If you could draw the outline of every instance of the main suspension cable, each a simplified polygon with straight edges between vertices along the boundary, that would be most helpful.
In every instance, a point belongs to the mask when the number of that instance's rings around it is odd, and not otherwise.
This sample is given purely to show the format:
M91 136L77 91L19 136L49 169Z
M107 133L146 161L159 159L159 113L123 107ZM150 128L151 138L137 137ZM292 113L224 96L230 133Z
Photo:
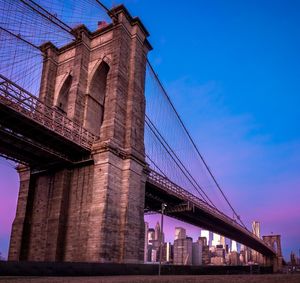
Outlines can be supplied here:
M20 34L16 35L16 34L0 26L0 30L1 30L16 38L17 39L18 39L26 43L27 44L28 44L32 47L39 50L40 51L41 51L39 47L27 40L22 37L21 36Z
M204 158L200 152L194 141L183 122L180 116L170 98L162 84L152 66L149 60L147 58L147 62L158 83L167 99L170 105L173 110L179 121L179 122L183 128L189 139L197 153L204 165L212 179L215 184L225 200L233 212L234 214L244 227L246 228L245 224L243 222L229 201L216 179L209 167Z
M198 189L195 185L190 179L187 173L181 167L179 163L181 161L177 161L165 144L162 141L158 133L157 134L158 130L154 128L153 127L150 123L146 117L145 123L146 121L146 124L163 147L168 154L175 163L180 170L187 179L196 190L205 202L207 203L207 201L206 199ZM205 193L204 193L208 200L212 205L214 208L215 206L212 202L206 195ZM201 190L202 192L202 189Z
M157 134L159 136L156 136L159 141L167 151L166 146L168 149L168 151L169 155L173 155L172 159L174 160L173 157L175 157L178 162L178 163L176 161L176 164L180 169L183 172L182 168L183 169L189 177L188 177L185 175L188 179L189 181L192 185L197 191L201 197L205 199L201 193L199 191L200 189L202 193L203 193L210 204L215 208L217 207L215 205L205 192L195 179L191 174L184 164L182 162L178 156L174 151L169 144L162 135L157 128L149 118L146 114L146 122L153 133L155 134L152 129L153 126L153 128ZM150 128L149 124L150 122L151 126ZM195 184L196 186L198 188L195 188ZM178 165L179 162L180 166Z

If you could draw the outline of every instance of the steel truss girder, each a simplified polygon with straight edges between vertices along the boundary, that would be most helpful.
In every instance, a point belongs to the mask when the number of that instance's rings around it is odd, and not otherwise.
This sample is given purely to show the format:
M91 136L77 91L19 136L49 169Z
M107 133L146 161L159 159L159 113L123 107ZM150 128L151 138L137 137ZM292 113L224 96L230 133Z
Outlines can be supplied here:
M61 112L54 108L46 105L37 98L19 86L0 74L0 103L28 118L51 131L52 131L66 139L88 150L91 150L93 144L97 137L61 113Z

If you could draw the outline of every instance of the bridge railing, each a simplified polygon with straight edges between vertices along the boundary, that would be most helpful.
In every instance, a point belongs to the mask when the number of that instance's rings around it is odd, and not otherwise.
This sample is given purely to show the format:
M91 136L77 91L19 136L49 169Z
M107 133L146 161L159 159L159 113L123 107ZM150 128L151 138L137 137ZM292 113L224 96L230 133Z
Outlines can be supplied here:
M0 74L0 103L29 118L48 129L85 148L90 150L97 137L81 126L65 116L65 115L55 108L47 106L37 98L16 84Z
M269 249L275 254L275 251L261 239L242 226L233 219L229 217L214 207L208 204L196 196L177 185L167 178L156 172L151 169L148 175L148 180L152 183L171 194L172 194L194 205L216 217L233 226L245 234L253 238Z

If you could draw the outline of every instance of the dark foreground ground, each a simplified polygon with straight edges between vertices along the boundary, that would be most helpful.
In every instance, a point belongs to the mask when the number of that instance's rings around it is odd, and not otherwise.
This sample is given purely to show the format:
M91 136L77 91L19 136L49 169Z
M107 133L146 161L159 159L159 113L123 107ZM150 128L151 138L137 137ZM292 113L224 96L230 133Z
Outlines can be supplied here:
M88 283L155 283L161 282L170 283L176 282L190 283L198 282L201 283L249 283L300 283L300 274L266 274L264 275L190 275L172 275L160 276L160 277L151 275L137 276L112 276L90 277L0 277L0 282L17 283L77 283L81 282Z

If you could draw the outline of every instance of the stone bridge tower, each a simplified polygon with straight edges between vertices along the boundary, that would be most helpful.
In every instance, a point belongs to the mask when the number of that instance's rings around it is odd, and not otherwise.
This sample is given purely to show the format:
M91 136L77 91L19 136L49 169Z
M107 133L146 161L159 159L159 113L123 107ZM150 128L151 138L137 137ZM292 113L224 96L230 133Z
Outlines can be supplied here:
M281 271L282 269L283 259L281 245L281 236L279 235L266 235L268 236L263 236L263 241L268 245L273 248L276 252L276 257L273 258L271 263L273 266L273 271L276 272Z
M146 176L145 171L144 128L145 106L144 87L147 52L152 49L147 39L148 32L138 18L132 18L124 6L119 6L111 10L115 22L108 25L100 23L98 30L91 32L83 25L74 29L78 39L68 45L58 48L49 42L40 47L45 55L41 82L40 99L46 104L57 109L100 138L94 144L90 157L71 165L63 165L38 171L27 167L19 167L20 187L16 216L13 225L8 260L49 261L118 262L143 262L144 224L143 220Z

